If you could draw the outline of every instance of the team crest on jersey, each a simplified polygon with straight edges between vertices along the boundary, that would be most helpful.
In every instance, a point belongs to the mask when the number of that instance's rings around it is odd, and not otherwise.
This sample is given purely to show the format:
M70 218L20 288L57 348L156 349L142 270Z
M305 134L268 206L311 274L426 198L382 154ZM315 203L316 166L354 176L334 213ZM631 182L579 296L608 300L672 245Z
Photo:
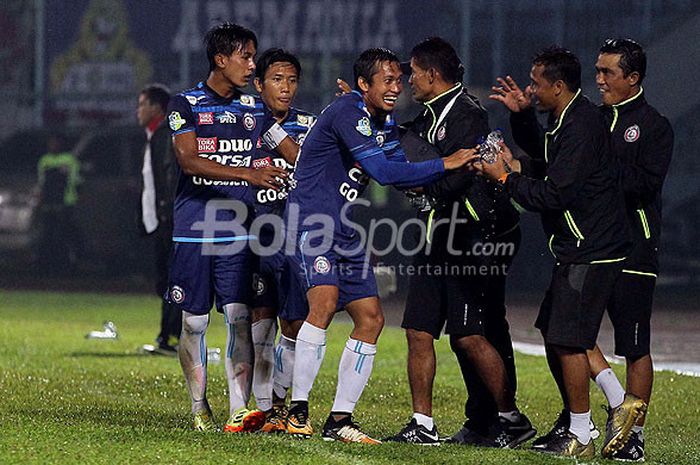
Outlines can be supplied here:
M225 111L224 113L217 115L218 122L221 124L235 124L237 119L235 114L228 111Z
M240 100L241 105L251 107L255 107L255 98L249 95L241 95Z
M214 124L214 116L213 112L200 112L202 113L198 113L198 124L201 125L210 125Z
M267 287L264 278L262 278L259 274L255 273L254 272L253 279L253 289L257 296L261 296L265 294Z
M175 111L169 115L168 119L171 130L176 131L180 129L186 122L181 116L179 112Z
M440 141L444 140L444 139L446 135L446 128L444 125L440 127L437 132L437 140Z
M173 302L177 304L180 304L184 302L185 298L185 293L183 289L179 286L173 286L170 291L170 297Z
M331 265L328 259L324 256L318 256L313 263L313 268L317 273L321 274L325 274L330 273Z
M197 138L198 148L198 153L214 153L217 151L218 141L218 137L213 137L209 138Z
M256 121L253 115L249 113L245 113L243 117L243 124L244 128L250 131L252 131L256 126Z
M372 131L369 119L370 118L364 117L358 121L356 128L359 133L363 135L368 137L372 135Z
M635 124L635 125L631 126L627 128L624 134L624 140L629 143L635 142L639 138L640 134L640 130L639 126Z
M257 159L252 161L252 166L254 169L258 169L270 166L272 166L272 161L270 157L269 156L261 159Z
M309 116L299 114L301 115L297 115L297 124L303 127L310 127L313 121L313 118Z
M192 105L196 105L197 103L197 99L196 97L191 95L187 95L186 98L188 102Z

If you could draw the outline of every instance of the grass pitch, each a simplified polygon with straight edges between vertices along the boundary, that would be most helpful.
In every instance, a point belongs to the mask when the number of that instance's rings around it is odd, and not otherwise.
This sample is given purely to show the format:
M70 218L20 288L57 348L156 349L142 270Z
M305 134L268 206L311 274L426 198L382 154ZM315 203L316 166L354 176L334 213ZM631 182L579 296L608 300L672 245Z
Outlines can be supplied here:
M138 355L136 349L154 338L159 320L159 303L155 297L0 291L0 464L34 463L237 464L401 464L406 463L477 464L563 464L561 459L543 457L527 450L486 450L454 445L426 447L392 444L366 446L325 443L318 437L305 441L282 436L203 434L190 431L189 401L178 362L173 358ZM647 463L696 464L700 462L700 379L668 373L658 373L646 431ZM381 336L373 375L358 406L355 417L369 433L381 438L396 432L411 417L410 399L405 371L406 347L401 329L387 328ZM544 359L517 354L519 405L541 432L546 432L561 407ZM434 413L441 435L452 433L461 426L465 392L459 370L446 340L438 342L438 374L435 388ZM318 431L332 403L339 355L350 328L347 324L333 324L329 333L329 348L311 398L311 420ZM223 364L209 366L208 396L218 422L225 422L228 408ZM99 329L104 320L114 321L119 331L119 340L88 340L84 337L90 330ZM209 347L223 347L226 338L221 316L213 312L208 337ZM592 384L593 417L599 428L604 428L605 412L596 407L605 400ZM589 463L612 463L599 457Z

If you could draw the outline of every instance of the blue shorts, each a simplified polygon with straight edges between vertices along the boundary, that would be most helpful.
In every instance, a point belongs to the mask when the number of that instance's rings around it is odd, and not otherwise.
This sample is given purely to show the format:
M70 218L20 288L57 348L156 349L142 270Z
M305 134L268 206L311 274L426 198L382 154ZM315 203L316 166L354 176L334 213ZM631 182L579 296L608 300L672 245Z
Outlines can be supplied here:
M168 289L165 297L167 301L176 304L186 311L195 314L201 315L209 313L214 303L220 311L225 304L236 303L251 304L253 294L251 253L247 244L241 251L231 255L204 255L203 248L209 244L174 242L173 247Z
M295 274L291 272L289 265L287 262L280 273L279 289L279 299L280 305L278 314L280 319L288 321L305 320L308 315L309 310L308 303L306 296L306 290L301 285L300 281Z
M279 285L282 269L284 265L284 258L283 251L278 251L280 252L270 256L260 256L254 258L255 265L255 269L253 273L253 285L255 292L253 300L253 308L265 308L279 309L280 293Z
M310 235L308 231L303 231L296 234L295 254L286 256L290 271L296 278L301 288L306 292L313 287L323 285L331 285L339 288L339 300L336 308L341 309L351 302L368 297L373 297L378 295L375 277L371 266L366 258L365 250L359 248L359 240L353 240L345 242L334 241L330 249L320 254L311 249L319 248L323 239L318 235Z
M285 250L282 246L278 252L272 255L255 257L255 271L253 275L253 279L255 294L253 308L270 308L276 310L280 319L289 321L304 320L308 314L308 304L305 291L299 284L297 280L292 278L285 260ZM273 242L275 232L264 228L260 231L259 244L268 248Z

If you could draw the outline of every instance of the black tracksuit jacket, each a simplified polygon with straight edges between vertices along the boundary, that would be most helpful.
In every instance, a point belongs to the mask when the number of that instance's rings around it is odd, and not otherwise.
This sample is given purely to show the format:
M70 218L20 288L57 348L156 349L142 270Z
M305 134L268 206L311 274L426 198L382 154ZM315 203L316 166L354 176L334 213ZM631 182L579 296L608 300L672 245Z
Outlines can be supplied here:
M519 214L506 195L497 185L471 173L461 171L449 174L442 179L425 188L425 193L432 198L436 206L434 210L420 215L429 223L433 223L440 218L450 218L454 203L458 202L458 218L467 220L467 224L456 227L456 238L463 244L489 239L493 239L517 228L519 221ZM408 125L410 129L436 148L443 157L450 155L459 149L475 147L489 132L488 115L476 98L468 93L466 88L460 84L424 104L425 110ZM448 227L442 226L435 231L436 243L441 242L447 234Z
M514 140L532 158L531 163L523 163L525 174L513 173L506 180L505 187L515 201L527 210L540 212L545 232L549 238L549 248L559 263L601 263L623 260L631 250L620 179L619 163L610 149L609 130L599 109L581 94L579 90L556 121L551 115L547 132L538 124L534 109L510 114Z
M662 186L670 164L674 140L673 130L668 120L647 103L641 90L635 96L616 105L599 107L606 120L611 136L612 151L620 158L622 173L622 182L628 219L634 246L624 266L626 272L658 275L658 255L662 218L662 201L661 196Z

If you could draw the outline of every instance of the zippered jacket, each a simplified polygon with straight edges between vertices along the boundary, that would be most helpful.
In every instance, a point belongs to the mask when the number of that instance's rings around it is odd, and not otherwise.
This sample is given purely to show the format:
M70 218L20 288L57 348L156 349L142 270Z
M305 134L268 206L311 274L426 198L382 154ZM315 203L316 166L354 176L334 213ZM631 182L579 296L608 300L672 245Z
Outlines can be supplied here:
M656 277L659 269L658 258L662 218L662 203L661 192L671 159L674 140L674 133L668 120L647 103L641 89L635 96L616 105L599 107L604 116L611 135L612 151L620 158L622 173L622 183L625 196L627 214L634 246L624 266L625 272Z
M619 164L610 149L609 132L601 113L579 90L556 120L550 115L549 127L546 131L538 124L534 109L510 114L514 140L533 160L525 174L513 173L507 177L505 187L515 201L525 209L541 213L544 230L548 237L549 248L559 263L605 263L625 260L631 248L624 206Z
M460 171L447 175L439 181L425 187L425 191L435 205L434 209L420 215L429 225L433 224L440 218L450 218L454 203L458 202L458 217L467 221L463 226L457 227L457 239L466 242L496 238L517 228L519 223L519 214L508 198L496 184L472 173ZM475 147L489 132L488 115L477 99L461 84L456 85L425 104L425 110L413 120L409 128L437 149L441 156L445 157L460 149Z

